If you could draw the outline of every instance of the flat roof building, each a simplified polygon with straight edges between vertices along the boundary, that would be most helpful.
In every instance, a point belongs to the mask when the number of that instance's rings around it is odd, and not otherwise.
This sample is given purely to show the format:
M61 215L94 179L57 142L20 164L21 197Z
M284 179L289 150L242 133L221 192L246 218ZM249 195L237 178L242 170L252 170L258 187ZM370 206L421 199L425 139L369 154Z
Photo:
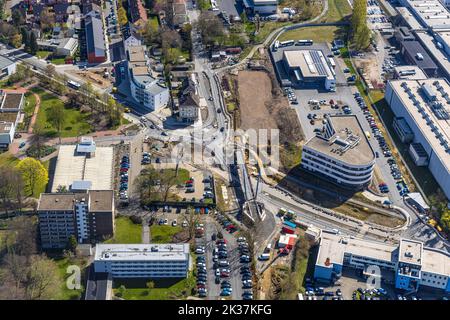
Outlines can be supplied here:
M301 167L306 170L339 185L355 189L362 189L371 181L375 159L375 155L359 122L355 115L348 115L330 116L326 115L323 129L303 145Z
M408 7L396 7L396 9L399 13L406 25L412 30L424 30L425 28L416 18L412 12L413 11L410 11Z
M134 99L150 110L157 110L166 106L169 101L169 90L165 84L164 79L154 76L150 67L148 58L146 54L146 47L141 45L137 46L132 46L127 48L128 67L128 71L131 79L130 83L131 93Z
M91 190L81 193L42 193L40 196L37 209L39 220L39 228L42 248L63 248L67 247L69 238L74 235L78 243L95 243L113 235L114 233L114 217L115 211L113 190Z
M96 147L93 150L91 146L81 144L77 145L60 145L52 186L52 192L57 192L62 186L71 191L73 183L77 181L89 181L91 186L91 190L107 190L112 189L113 171L113 147ZM90 152L95 149L94 153Z
M267 14L276 14L277 10L278 2L278 0L243 0L243 4L245 9L250 13Z
M334 72L330 66L327 58L321 50L283 50L283 59L286 70L295 80L298 84L309 83L322 83L326 90L334 89L336 85L336 77Z
M385 98L394 113L396 117L400 117L405 119L414 134L413 143L417 143L421 145L428 155L428 167L449 200L450 198L450 98L448 94L450 91L450 86L448 81L444 79L425 79L423 80L393 80L388 82L386 90Z
M426 32L416 32L416 36L421 43L428 51L433 58L435 62L439 67L440 74L445 77L450 81L450 55L446 54L443 43L441 43L442 47L441 49L438 44L442 39L438 38L435 32L434 36Z
M437 76L438 72L438 67L431 58L426 51L418 41L402 41L401 44L401 51L405 59L408 64L416 65L425 72L428 77L433 77Z
M0 55L0 79L2 79L16 72L16 62L13 61L6 57L2 55Z
M406 7L408 7L422 25L427 28L435 30L438 29L450 29L450 14L447 8L438 0L401 0L400 3Z
M190 265L190 259L189 244L97 244L94 262L95 273L108 273L114 278L186 278L188 274Z
M96 11L91 11L86 15L85 20L85 30L86 42L88 61L90 63L101 63L107 60L106 46L104 34L102 18L100 13Z
M397 79L415 80L426 79L427 77L426 75L420 67L416 66L406 65L402 65L404 66L398 66L394 67L394 77Z
M448 253L431 248L425 248L421 242L407 239L401 239L399 245L393 245L340 235L323 230L320 235L320 244L315 266L314 278L319 281L329 281L333 282L341 276L343 267L349 267L364 270L372 266L379 266L382 272L394 274L396 288L403 289L408 292L417 291L421 285L450 292L450 257Z

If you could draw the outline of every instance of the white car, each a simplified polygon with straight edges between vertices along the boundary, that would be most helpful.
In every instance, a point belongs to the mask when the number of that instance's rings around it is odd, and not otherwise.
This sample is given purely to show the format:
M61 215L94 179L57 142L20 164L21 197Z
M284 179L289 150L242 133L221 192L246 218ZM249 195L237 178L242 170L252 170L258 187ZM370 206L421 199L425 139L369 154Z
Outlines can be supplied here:
M242 237L239 237L237 240L237 242L246 242L246 238Z
M216 269L215 274L216 276L220 276L220 270L218 269Z
M196 254L204 254L205 252L205 250L200 248L197 248L195 251Z
M177 226L177 222L175 219L173 222L172 220L172 225L173 227Z
M182 227L184 228L188 226L188 225L187 221L183 221L182 223Z

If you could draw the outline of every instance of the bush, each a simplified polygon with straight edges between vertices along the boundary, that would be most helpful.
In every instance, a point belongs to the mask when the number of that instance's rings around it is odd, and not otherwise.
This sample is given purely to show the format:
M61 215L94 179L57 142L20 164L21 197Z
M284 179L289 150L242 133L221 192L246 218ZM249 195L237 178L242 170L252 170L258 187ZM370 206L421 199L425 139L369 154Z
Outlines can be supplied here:
M135 224L142 224L142 218L140 216L134 215L130 217L130 220Z

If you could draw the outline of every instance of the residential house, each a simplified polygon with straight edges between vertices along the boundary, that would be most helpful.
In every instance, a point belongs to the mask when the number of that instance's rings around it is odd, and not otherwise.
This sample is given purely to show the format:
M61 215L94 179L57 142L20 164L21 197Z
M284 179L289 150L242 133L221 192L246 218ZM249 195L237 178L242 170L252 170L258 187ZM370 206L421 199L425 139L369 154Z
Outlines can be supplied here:
M104 36L103 23L101 19L101 13L94 11L92 11L86 15L85 20L85 32L88 62L91 63L101 63L107 61L106 45Z

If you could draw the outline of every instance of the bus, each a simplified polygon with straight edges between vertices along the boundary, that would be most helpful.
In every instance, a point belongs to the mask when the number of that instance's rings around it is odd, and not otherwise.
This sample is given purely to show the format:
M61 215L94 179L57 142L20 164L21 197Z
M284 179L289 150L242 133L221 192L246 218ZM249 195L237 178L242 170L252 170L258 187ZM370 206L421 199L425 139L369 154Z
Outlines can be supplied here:
M81 86L79 83L72 80L68 80L67 82L68 86L74 89L78 90Z
M289 40L281 42L280 43L280 47L285 47L294 45L295 41L294 43L294 40Z
M297 46L308 46L313 45L313 40L298 40L296 43Z

